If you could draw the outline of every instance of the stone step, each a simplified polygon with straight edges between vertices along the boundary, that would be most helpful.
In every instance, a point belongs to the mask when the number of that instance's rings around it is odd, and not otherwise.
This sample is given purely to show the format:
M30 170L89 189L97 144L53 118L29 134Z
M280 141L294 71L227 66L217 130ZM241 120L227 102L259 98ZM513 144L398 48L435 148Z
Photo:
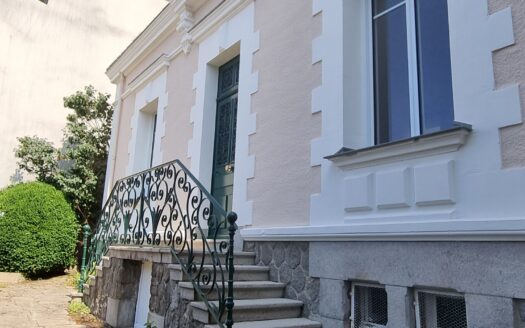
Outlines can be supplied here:
M102 265L105 269L106 268L110 267L111 263L110 257L108 256L103 256L102 259Z
M103 276L103 266L101 265L99 265L95 267L96 272L96 276L100 278L104 277Z
M237 281L263 281L269 279L269 267L258 266L254 265L240 265L235 267L234 280ZM170 276L172 280L179 281L185 281L189 280L183 271L180 264L172 264L168 266L170 270ZM203 270L213 270L213 265L205 265Z
M234 254L234 265L255 265L255 252L235 251ZM194 251L193 253L194 257L194 261L200 264L204 256L204 264L208 265L212 265L212 259L211 254L207 253L203 256L203 251ZM188 257L187 252L184 252L178 256L183 261L187 261ZM226 262L226 254L220 254L219 257L223 266ZM172 262L173 263L177 264L175 257Z
M202 249L206 246L204 246L204 241L201 239L197 239L193 241L193 249L197 250L198 249ZM216 239L215 244L217 247L218 248L221 243L225 243L227 245L229 241L230 240L224 239ZM211 239L206 239L207 243L209 247L213 248L213 240ZM183 247L181 246L175 245L176 250L177 249L181 249Z
M288 319L265 320L259 321L250 321L234 323L234 328L321 328L322 326L320 323L303 318L292 318ZM219 328L219 325L205 325L204 328Z
M283 297L285 285L287 284L268 281L239 281L234 283L234 300L253 299L278 298ZM195 291L191 282L180 282L179 286L182 298L188 300L199 300L198 294ZM217 300L218 298L217 288L205 296L209 300ZM202 286L202 292L209 292L209 286ZM226 286L226 293L228 289Z
M303 302L295 300L280 298L270 298L266 299L235 300L235 303L233 313L233 318L235 322L270 320L292 318L296 318L300 316L303 304ZM203 323L215 323L204 302L191 302L193 319ZM218 301L212 301L211 303L218 307Z
M89 275L87 281L89 286L94 286L96 282L96 276L92 275Z
M90 293L90 285L86 283L84 283L83 286L83 294L85 295L89 295Z
M177 264L176 258L172 255L170 247L159 247L127 245L110 246L108 255L111 257L140 261L149 261L170 264ZM253 252L236 251L234 254L234 264L253 265L255 261L255 253ZM194 258L194 262L199 263L204 259L204 264L212 264L212 258L208 252L203 252L202 249L195 249L192 254ZM188 256L188 252L185 250L178 255L181 261L187 261ZM227 254L225 252L219 256L221 263L225 263Z

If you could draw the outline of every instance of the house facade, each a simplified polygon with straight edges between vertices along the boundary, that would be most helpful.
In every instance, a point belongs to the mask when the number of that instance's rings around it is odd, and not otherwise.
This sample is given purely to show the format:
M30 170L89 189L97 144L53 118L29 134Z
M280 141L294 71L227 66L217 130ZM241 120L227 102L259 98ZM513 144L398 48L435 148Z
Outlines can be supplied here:
M438 0L329 0L173 0L109 67L106 75L118 86L106 185L107 196L118 180L178 158L225 209L238 213L236 248L255 253L254 265L268 268L268 279L284 287L282 298L301 303L299 316L309 320L293 327L467 327L525 327L525 187L525 158L524 95L525 3L511 0ZM198 327L198 323L181 323L177 295L160 292L167 275L151 256L129 254L123 257L143 262L127 272L135 272L138 296L126 298L130 308L147 307L133 313L166 327ZM108 323L118 326L124 297L113 291L100 314ZM246 318L237 321L265 321L269 316ZM268 322L260 327L291 327Z

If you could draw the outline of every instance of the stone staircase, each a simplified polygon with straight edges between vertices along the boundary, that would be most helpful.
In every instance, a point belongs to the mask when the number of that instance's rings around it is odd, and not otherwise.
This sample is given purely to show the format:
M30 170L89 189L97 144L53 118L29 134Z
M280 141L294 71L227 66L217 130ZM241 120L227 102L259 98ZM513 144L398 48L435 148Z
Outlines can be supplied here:
M255 259L255 252L236 252L234 258L235 263L234 286L234 295L235 303L233 315L234 327L247 328L320 328L321 324L301 317L303 302L297 300L287 299L283 297L286 284L269 281L269 267L258 266L254 265ZM192 284L187 278L178 264L169 265L171 279L178 283L180 295L183 299L190 301L193 320L205 324L204 328L218 328L219 326L215 324L204 302L198 300ZM212 303L217 304L217 294L210 293L208 299Z
M234 300L235 304L233 316L235 328L321 328L320 323L301 317L303 309L303 301L284 298L286 284L270 281L270 267L255 265L255 252L235 252L234 259L235 266L234 281ZM180 264L166 264L169 271L170 280L177 284L180 298L190 303L190 318L195 321L196 326L207 328L219 328L208 311L205 303L199 300L192 284L184 273ZM96 287L102 283L104 269L111 267L111 257L104 256L100 264L96 268L96 274L90 277L84 285L84 295L89 297L90 293L95 292L100 293ZM208 294L208 301L217 304L218 296L216 292ZM205 268L212 269L211 258L205 257ZM164 263L174 263L169 259L159 256ZM167 250L161 250L159 254L169 254ZM183 254L180 260L184 260ZM143 253L148 250L142 249Z

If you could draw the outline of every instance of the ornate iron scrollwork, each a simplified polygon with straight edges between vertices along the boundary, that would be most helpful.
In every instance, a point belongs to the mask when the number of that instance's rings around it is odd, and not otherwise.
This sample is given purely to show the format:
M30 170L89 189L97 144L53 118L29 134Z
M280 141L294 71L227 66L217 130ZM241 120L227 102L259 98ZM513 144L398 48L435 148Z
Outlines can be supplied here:
M106 203L103 208L101 217L89 244L89 259L82 275L84 280L112 245L142 245L171 247L171 252L193 284L196 291L209 308L212 316L222 327L225 320L227 327L231 327L233 321L224 319L225 313L230 312L227 316L230 320L233 303L233 278L233 236L237 227L235 223L236 217L235 213L227 214L214 198L178 159L119 180L115 184ZM219 233L227 219L229 223L229 239L221 239ZM218 295L218 307L206 300L209 294Z

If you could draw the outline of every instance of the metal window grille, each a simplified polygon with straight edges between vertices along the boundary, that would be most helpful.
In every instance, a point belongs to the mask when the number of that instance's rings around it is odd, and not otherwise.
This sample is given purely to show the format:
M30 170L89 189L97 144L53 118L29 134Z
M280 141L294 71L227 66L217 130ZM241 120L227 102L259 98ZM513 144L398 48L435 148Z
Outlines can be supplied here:
M467 322L465 301L463 295L422 291L416 291L416 304L417 328L467 328Z
M387 293L383 287L366 285L352 285L352 328L373 328L386 327L388 321L387 300Z

